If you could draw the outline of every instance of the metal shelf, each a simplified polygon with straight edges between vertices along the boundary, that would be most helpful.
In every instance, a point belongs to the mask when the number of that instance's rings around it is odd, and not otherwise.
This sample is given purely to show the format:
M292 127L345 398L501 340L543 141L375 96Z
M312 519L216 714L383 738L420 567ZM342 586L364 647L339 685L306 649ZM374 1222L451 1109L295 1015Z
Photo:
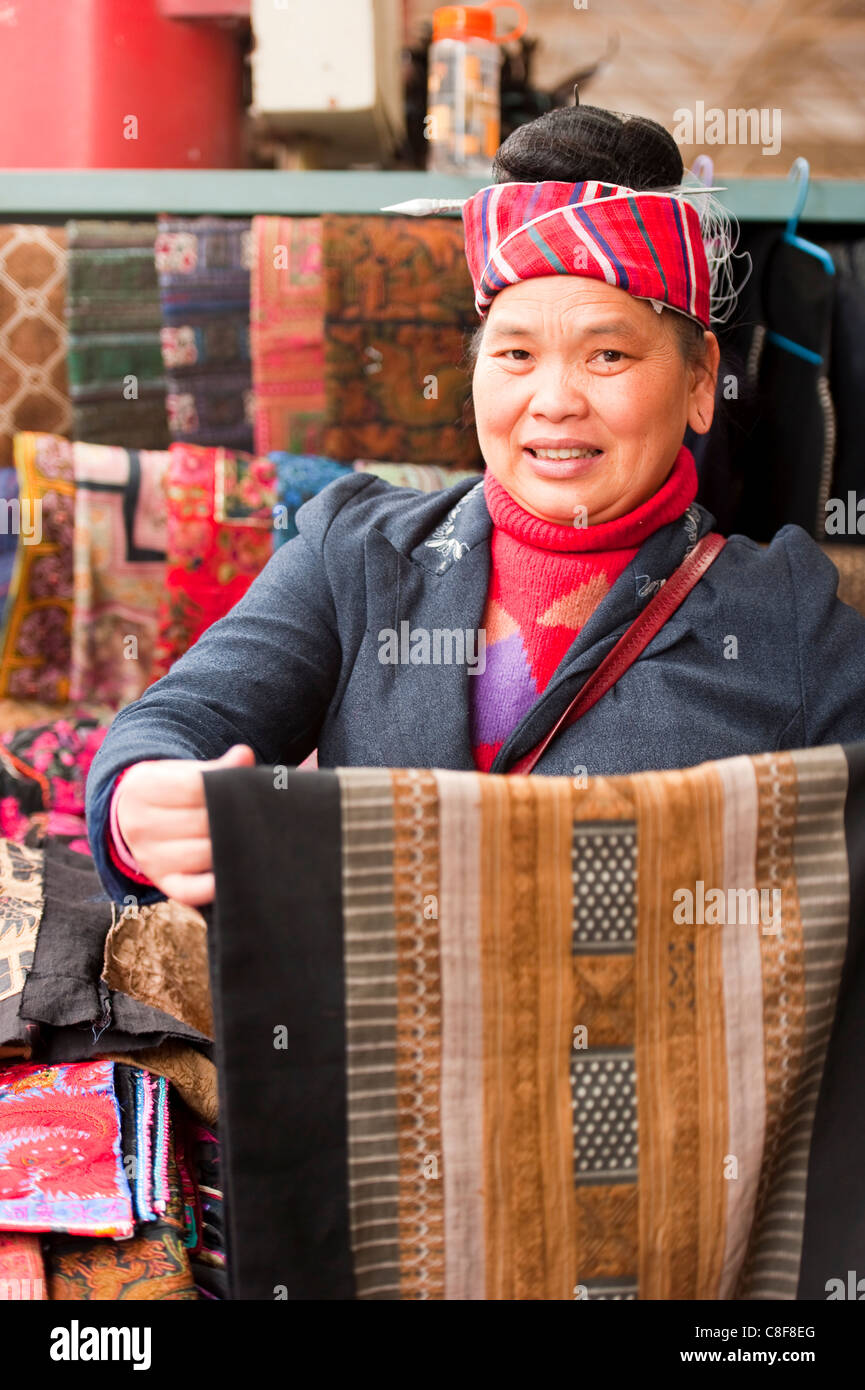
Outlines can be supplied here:
M223 170L13 170L0 170L0 221L61 221L71 217L151 217L158 213L250 216L256 214L374 213L387 204L421 196L465 198L484 185L483 178L435 175L419 171L319 171ZM795 200L795 190L787 178L726 180L719 174L714 182L728 186L720 199L741 221L786 221ZM865 223L865 180L811 180L803 223Z

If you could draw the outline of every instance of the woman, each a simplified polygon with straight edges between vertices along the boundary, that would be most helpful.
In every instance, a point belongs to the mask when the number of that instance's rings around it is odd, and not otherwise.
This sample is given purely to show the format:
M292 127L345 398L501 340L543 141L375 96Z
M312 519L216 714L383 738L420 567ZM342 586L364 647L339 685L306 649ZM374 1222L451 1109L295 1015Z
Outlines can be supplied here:
M711 427L720 349L710 323L710 274L694 208L672 194L684 173L673 137L653 122L578 106L555 111L515 132L497 153L493 184L464 208L467 255L483 322L472 343L473 401L486 478L431 495L393 487L366 473L337 480L298 511L298 537L278 550L243 599L138 700L118 713L92 767L88 783L88 826L97 867L111 897L152 901L164 894L196 906L213 900L214 876L201 770L215 766L299 763L317 746L320 765L417 766L504 772L539 742L646 604L714 523L696 502L697 476L683 433ZM734 535L693 590L610 691L552 741L537 767L544 774L623 774L769 750L865 739L865 620L837 599L837 570L801 528L785 525L767 549Z

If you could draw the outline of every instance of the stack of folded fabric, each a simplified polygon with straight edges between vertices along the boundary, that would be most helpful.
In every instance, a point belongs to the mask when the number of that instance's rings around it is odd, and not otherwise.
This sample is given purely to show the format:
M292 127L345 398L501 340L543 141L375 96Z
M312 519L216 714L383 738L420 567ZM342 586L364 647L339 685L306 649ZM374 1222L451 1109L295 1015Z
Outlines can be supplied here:
M204 919L193 909L167 900L140 908L131 900L122 912L105 897L91 859L51 835L37 848L0 838L0 1282L26 1267L43 1292L19 1295L63 1299L224 1298L225 1260L218 1156L216 1076L210 1055L213 1027L208 984Z
M278 508L274 533L274 547L276 548L298 534L295 516L300 506L315 495L331 482L350 473L351 469L329 458L319 455L299 455L276 451L271 456L277 470Z
M166 563L155 654L150 671L150 682L160 678L205 629L225 614L244 594L273 553L273 509L277 502L276 470L271 460L254 458L251 454L186 445L172 446L166 481L167 502Z
M12 1297L60 1300L187 1300L199 1298L194 1270L204 1246L195 1215L203 1201L194 1157L197 1127L171 1097L167 1081L145 1069L101 1060L57 1065L12 1064L0 1067L0 1284L26 1261L28 1285L16 1278L11 1289ZM211 1269L220 1267L204 1262L205 1279L214 1284ZM221 1296L203 1288L204 1297ZM191 1138L193 1165L188 1165Z
M118 707L137 698L146 687L156 640L157 617L164 579L166 557L165 476L169 463L169 452L127 449L74 442L72 447L75 490L73 567L74 591L71 642L70 698L88 699Z

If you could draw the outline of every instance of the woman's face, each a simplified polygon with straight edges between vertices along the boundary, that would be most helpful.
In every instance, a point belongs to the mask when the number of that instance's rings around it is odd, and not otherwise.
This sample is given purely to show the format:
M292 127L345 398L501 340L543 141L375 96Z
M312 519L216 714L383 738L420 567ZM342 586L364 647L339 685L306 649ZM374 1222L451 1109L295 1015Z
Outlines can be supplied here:
M647 301L639 300L619 288L586 277L553 275L511 285L494 296L473 377L473 397L479 443L488 468L519 504L538 517L562 524L597 524L622 515L649 498L667 478L681 446L686 425L703 434L711 426L719 353L716 337L708 332L704 365L685 365L669 311L659 315ZM588 457L561 459L543 457L538 451L578 447L600 450Z

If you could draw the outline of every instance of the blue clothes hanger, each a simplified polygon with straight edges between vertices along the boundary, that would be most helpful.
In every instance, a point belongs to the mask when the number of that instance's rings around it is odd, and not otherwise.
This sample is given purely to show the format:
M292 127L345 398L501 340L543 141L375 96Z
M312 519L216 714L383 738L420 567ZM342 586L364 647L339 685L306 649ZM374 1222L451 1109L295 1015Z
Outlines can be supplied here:
M807 199L810 180L810 167L806 158L800 156L795 159L787 178L798 183L798 191L795 205L782 238L783 242L817 259L829 275L835 275L835 266L830 254L823 248L797 235L798 223ZM783 349L815 365L823 365L821 355L769 329L766 337Z
M810 183L810 168L807 159L800 156L795 159L787 179L798 181L799 189L795 206L787 224L783 239L786 243L794 246L808 254L815 256L824 266L828 274L835 274L835 266L830 254L823 248L798 236L797 231L798 223L806 202Z

